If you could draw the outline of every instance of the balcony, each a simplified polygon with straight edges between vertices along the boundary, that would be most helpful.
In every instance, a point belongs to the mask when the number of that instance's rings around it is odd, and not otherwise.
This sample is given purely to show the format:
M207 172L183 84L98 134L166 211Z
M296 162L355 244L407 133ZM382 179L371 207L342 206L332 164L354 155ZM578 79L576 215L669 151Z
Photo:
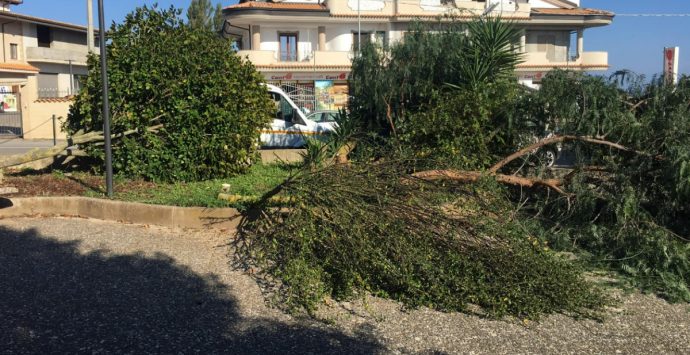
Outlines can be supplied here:
M53 63L64 64L71 61L76 65L86 65L87 55L86 46L84 51L78 51L59 49L40 47L30 47L26 49L27 62ZM97 49L95 53L99 53Z
M243 50L237 52L240 57L246 57L256 66L262 69L268 68L298 70L304 70L346 68L351 67L352 52L328 51L316 51L310 52L306 55L300 56L302 60L298 61L279 61L278 51L262 50Z
M583 52L580 57L572 60L553 60L548 58L546 52L529 52L523 54L524 62L517 66L518 71L548 70L553 68L576 70L608 70L608 52Z

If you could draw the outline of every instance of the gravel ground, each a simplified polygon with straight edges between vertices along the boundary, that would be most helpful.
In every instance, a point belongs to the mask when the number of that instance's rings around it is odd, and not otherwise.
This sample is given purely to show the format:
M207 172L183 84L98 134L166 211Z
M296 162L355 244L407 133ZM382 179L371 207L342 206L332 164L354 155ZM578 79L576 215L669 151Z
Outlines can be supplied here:
M517 322L488 320L465 314L446 314L424 309L404 313L396 303L377 299L325 306L320 315L335 325L303 319L295 319L266 306L259 288L251 278L229 266L228 243L231 233L219 231L196 232L77 219L0 219L0 353L374 353L690 353L690 308L686 305L670 305L652 296L636 294L622 296L622 303L601 323L558 316L547 317L540 322L526 325Z

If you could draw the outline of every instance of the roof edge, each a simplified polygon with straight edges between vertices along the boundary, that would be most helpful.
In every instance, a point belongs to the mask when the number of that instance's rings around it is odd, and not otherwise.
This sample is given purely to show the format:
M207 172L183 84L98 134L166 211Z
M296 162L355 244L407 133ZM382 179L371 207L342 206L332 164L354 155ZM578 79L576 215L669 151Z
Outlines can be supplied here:
M37 17L19 13L13 11L9 12L2 11L0 13L0 17L10 19L14 19L19 21L23 21L56 27L83 32L87 32L88 30L86 26L79 25L55 20ZM93 32L98 33L97 28Z

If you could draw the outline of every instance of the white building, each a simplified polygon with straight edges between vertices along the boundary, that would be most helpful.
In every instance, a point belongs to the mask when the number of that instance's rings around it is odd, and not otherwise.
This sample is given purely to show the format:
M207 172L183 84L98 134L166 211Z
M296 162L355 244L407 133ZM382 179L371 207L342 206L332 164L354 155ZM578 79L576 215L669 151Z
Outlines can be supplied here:
M364 41L378 41L383 44L402 40L411 22L417 20L436 20L440 15L451 14L461 19L486 13L511 20L522 30L521 47L525 60L517 69L519 80L528 85L537 85L546 72L555 68L578 70L608 70L608 56L606 52L584 52L584 33L587 28L609 25L615 15L608 11L580 8L578 0L327 0L305 0L261 1L241 0L239 4L227 7L223 10L227 20L224 29L226 35L238 38L239 54L248 57L264 75L267 81L282 86L305 107L317 105L317 109L333 108L343 105L347 96L347 82L354 51L360 38Z

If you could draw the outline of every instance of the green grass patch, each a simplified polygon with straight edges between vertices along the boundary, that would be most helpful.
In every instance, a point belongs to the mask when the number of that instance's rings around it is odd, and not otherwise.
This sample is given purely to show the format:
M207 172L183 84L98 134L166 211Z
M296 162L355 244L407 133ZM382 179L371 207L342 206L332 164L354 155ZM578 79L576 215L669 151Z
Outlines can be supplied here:
M260 196L269 191L282 182L289 176L292 167L284 164L258 164L251 167L249 171L245 174L227 178L185 183L154 184L126 190L120 192L116 191L115 198L119 200L164 205L170 205L188 207L243 207L241 202L233 203L217 199L223 184L229 184L231 188L225 193L246 196Z

